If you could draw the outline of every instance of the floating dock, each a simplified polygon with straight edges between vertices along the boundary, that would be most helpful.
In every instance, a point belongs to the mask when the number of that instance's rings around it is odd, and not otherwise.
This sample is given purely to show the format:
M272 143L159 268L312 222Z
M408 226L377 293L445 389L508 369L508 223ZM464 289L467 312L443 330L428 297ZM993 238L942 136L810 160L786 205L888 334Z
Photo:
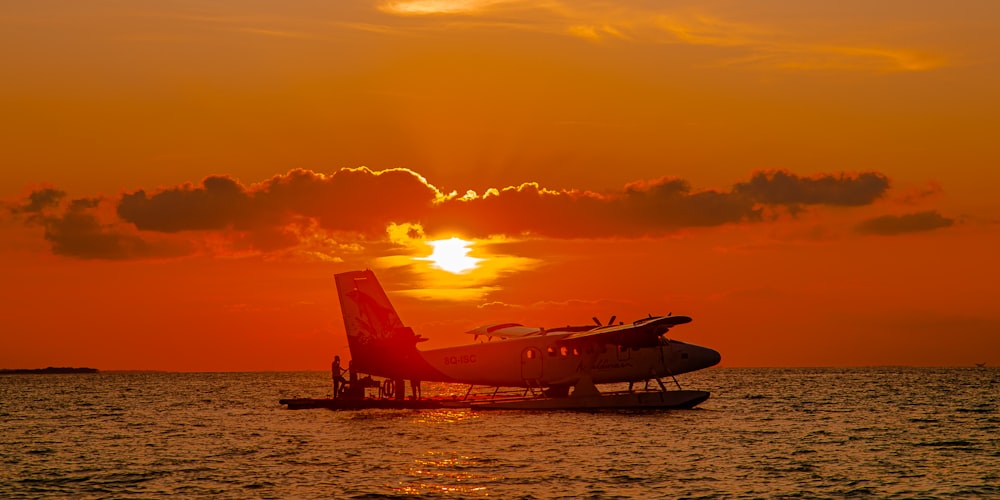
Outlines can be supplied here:
M436 409L444 407L444 400L432 399L406 399L402 400L379 398L363 398L359 399L347 398L334 399L328 398L293 398L279 400L279 404L286 405L289 410L314 409L347 410L382 409Z
M649 410L666 409L691 409L709 398L710 393L703 391L675 390L677 391L638 391L576 397L572 396L564 397L478 398L459 399L455 398L392 399L376 398L360 398L322 399L306 398L280 399L279 403L287 406L288 410L315 409L344 410L385 409L410 410L452 408L460 408L478 410L552 410L585 411L627 409Z

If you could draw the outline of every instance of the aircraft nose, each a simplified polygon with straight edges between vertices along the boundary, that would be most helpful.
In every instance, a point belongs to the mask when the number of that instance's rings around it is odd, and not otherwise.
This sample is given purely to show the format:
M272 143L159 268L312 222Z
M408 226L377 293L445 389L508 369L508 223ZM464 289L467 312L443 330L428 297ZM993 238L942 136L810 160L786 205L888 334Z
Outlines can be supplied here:
M716 365L721 362L721 355L717 350L699 346L697 357L699 362L700 368L707 368Z
M719 352L712 349L706 349L708 352L708 356L707 361L708 359L709 365L707 366L713 366L719 364L721 361L721 355Z

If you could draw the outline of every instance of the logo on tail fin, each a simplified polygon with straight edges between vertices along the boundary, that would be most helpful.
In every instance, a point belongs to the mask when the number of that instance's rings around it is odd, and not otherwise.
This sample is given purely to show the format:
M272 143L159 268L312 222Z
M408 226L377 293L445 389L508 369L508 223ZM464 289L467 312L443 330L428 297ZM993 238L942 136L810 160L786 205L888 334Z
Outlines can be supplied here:
M416 336L410 329L404 325L371 270L343 273L336 275L337 286L346 328L349 339L365 343L379 343L397 339L413 340Z
M402 322L394 310L379 305L376 299L358 289L346 293L346 298L352 302L357 311L357 317L351 318L356 324L353 331L348 331L348 335L364 343L383 341L393 338L397 329L403 328Z

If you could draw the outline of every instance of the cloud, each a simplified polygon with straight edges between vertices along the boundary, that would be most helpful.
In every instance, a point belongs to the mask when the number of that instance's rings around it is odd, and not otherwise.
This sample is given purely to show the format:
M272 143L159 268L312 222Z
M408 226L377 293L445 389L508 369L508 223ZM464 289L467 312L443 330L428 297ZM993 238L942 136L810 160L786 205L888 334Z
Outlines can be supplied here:
M349 231L380 235L384 233L386 225L392 221L413 221L414 214L426 213L444 195L423 177L414 171L402 168L374 171L363 167L354 169L341 169L331 176L304 170L294 170L283 176L277 176L253 189L260 211L271 214L286 211L297 215L315 218L323 229L335 231Z
M688 182L672 178L663 178L650 182L637 182L626 185L620 203L624 216L661 228L699 227L714 226L735 222L760 220L761 210L755 207L755 201L738 193L707 190L693 192Z
M795 33L793 29L780 29L751 24L732 22L701 14L671 13L656 17L657 26L679 43L729 48L745 52L744 56L730 60L727 64L756 66L780 69L809 70L858 70L911 72L932 70L946 65L947 61L942 57L910 49L871 45L840 45L817 40L815 34Z
M889 187L888 179L880 173L834 174L803 177L782 170L754 173L749 181L738 183L729 191L709 190L694 191L685 180L666 177L654 180L630 183L619 192L601 194L574 190L555 191L544 189L533 183L496 190L481 197L445 200L423 227L431 232L446 228L456 228L464 234L482 236L490 234L531 235L561 238L594 238L656 236L691 227L710 227L736 223L762 221L767 206L797 209L802 205L856 206L869 204L884 195Z
M629 38L618 29L613 26L605 25L572 25L566 29L571 35L593 41L600 41L606 37L611 37L626 40Z
M412 214L425 212L441 194L420 175L406 169L393 169L375 172L365 168L341 170L331 176L300 169L276 176L262 183L247 187L229 176L209 176L198 186L187 184L148 194L143 190L123 195L117 209L118 216L142 230L166 232L227 229L261 231L284 227L306 218L314 220L325 230L381 234L389 222L409 220Z
M875 172L869 172L851 175L842 173L834 175L829 174L810 177L801 177L785 170L755 172L749 181L736 184L732 192L743 194L763 203L784 205L811 204L818 204L848 206L859 206L869 204L884 195L889 187L889 180L885 175Z
M24 222L29 225L41 225L44 229L44 238L49 241L54 254L86 259L119 260L158 257L172 257L190 253L183 244L158 241L152 243L119 224L104 224L100 220L96 211L105 200L98 198L81 198L70 200L62 209L61 213L53 214L66 194L62 191L48 188L30 193L26 203L12 212L25 215Z
M916 232L928 231L951 226L955 223L954 219L947 218L934 210L899 215L888 215L871 218L864 221L856 226L856 231L863 234L886 235L895 235Z
M375 171L363 167L326 174L298 169L249 186L228 175L211 175L196 185L189 183L150 191L142 190L123 193L118 200L79 199L59 205L65 194L55 189L36 190L12 210L26 221L43 225L55 253L88 258L138 258L201 251L212 253L268 253L291 251L335 259L360 250L396 255L409 249L406 241L453 234L482 239L498 236L584 239L656 237L691 228L762 222L774 213L796 213L805 205L857 206L870 204L884 196L890 180L876 172L803 176L784 171L757 172L726 190L693 188L686 180L668 177L630 183L617 190L602 193L571 189L552 190L533 182L475 193L445 193L414 171L403 169ZM100 202L111 208L102 224L97 215ZM167 248L168 240L184 244Z
M710 16L675 13L658 15L653 22L662 30L673 35L679 41L690 44L730 47L756 45L759 40L775 36L772 32L761 27L752 25L725 21Z
M31 192L23 205L12 207L11 212L15 214L19 213L36 214L40 214L47 209L56 207L66 194L65 192L52 188L45 188Z
M45 239L51 243L53 254L90 259L107 259L116 260L154 256L153 248L139 237L117 233L102 226L94 216L77 209L71 209L61 217L48 220L45 225Z
M123 195L117 207L117 214L124 220L133 223L138 229L165 232L175 232L185 230L199 230L222 229L228 226L245 227L252 216L249 197L244 188L233 179L223 176L211 176L203 180L200 187L195 187L189 184L160 191L148 197L144 190Z
M509 304L501 301L491 301L489 302L485 302L477 305L478 310L479 309L498 310L502 311L521 308L522 306L517 305L513 304Z
M464 234L483 236L491 234L528 235L562 238L581 238L630 237L667 233L685 227L712 226L760 218L760 212L749 199L715 191L692 192L686 181L668 178L653 181L629 184L621 192L602 194L586 191L565 190L561 191L546 190L533 182L505 188L474 199L453 199L443 202L433 218L423 226L430 231L447 228L456 228Z
M929 181L924 186L918 187L911 187L898 194L894 197L896 202L906 205L918 205L930 199L940 196L943 191L943 187L940 182L934 181Z
M881 43L868 40L844 41L844 24L823 19L805 23L772 18L770 23L719 16L701 6L697 8L643 2L627 4L611 2L547 0L542 2L522 0L387 0L377 8L388 15L427 18L423 29L454 29L456 25L470 28L493 27L506 30L511 28L571 36L591 42L616 41L645 45L704 46L724 49L712 64L773 70L822 71L915 72L934 70L949 64L945 57L890 41ZM915 28L911 26L888 28L882 24L882 33L904 33ZM849 20L858 28L855 32L864 32L864 24L857 20ZM447 16L448 22L440 22L440 16Z
M340 233L349 233L351 238L381 238L388 223L413 220L414 215L425 213L432 204L443 195L420 175L407 169L392 169L376 172L363 168L343 169L331 175L298 169L257 184L246 186L230 176L220 175L209 176L198 185L188 184L162 189L149 193L143 190L123 194L117 206L117 215L141 231L167 233L191 231L223 233L223 240L216 240L209 245L217 251L254 252L274 252L296 248L329 259L339 258L327 252L342 250L342 245L329 236Z

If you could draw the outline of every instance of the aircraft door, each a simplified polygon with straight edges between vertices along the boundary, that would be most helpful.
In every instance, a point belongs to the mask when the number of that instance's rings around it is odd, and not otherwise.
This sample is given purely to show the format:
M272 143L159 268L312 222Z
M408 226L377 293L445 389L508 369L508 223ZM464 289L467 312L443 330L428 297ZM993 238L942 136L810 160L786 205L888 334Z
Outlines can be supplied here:
M620 361L628 361L630 358L630 349L626 347L618 345L617 348L617 359Z
M536 381L542 378L542 368L543 358L541 349L530 347L523 350L521 356L521 375L523 380L530 381Z

